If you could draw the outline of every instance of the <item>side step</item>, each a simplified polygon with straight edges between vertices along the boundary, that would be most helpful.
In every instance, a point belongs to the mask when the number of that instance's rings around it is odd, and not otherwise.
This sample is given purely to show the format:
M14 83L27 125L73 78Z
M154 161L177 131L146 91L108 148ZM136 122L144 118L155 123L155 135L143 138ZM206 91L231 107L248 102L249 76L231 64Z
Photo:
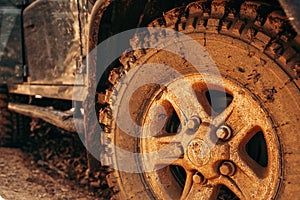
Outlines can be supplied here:
M74 132L83 133L83 119L78 118L74 119L72 114L60 111L37 106L24 104L14 103L9 103L8 106L9 110L13 112L27 116L33 118L38 118L43 120L53 125L70 132Z

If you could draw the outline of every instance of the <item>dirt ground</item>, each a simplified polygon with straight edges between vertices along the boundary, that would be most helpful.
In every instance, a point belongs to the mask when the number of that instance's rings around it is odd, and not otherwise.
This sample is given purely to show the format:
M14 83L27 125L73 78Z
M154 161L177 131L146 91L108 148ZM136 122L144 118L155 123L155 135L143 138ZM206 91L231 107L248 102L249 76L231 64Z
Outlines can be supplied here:
M78 186L69 181L62 179L55 179L40 169L36 167L33 160L31 156L27 154L22 152L18 149L8 148L0 148L0 195L3 199L8 200L25 200L29 199L33 200L38 199L52 200L55 199L59 200L70 199L87 200L96 198L87 192L84 187Z
M79 200L99 200L109 199L112 191L108 188L106 180L106 168L101 168L96 172L92 174L88 173L87 168L86 152L84 147L77 134L70 133L66 132L37 119L32 119L28 126L23 129L29 130L24 133L22 141L17 148L0 147L0 200L36 200L40 199L51 200L70 200L74 199Z

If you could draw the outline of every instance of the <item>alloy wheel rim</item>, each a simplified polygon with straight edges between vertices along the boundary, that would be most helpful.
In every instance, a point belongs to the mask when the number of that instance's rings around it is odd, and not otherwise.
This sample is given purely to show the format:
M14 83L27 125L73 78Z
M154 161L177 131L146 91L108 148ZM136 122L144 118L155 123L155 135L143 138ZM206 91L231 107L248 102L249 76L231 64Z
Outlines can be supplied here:
M204 79L198 74L192 74L175 80L166 86L163 91L158 92L160 98L154 97L150 100L147 109L144 113L142 136L139 141L140 150L143 154L141 160L144 169L158 169L154 172L145 172L145 180L158 199L217 199L225 188L237 198L250 199L267 199L273 197L278 187L277 179L280 175L279 142L268 113L249 91L232 80L222 79L209 75ZM215 108L207 96L208 85L215 90L211 94L216 91L223 92L222 99L226 98L226 106L222 109ZM182 91L185 87L179 87L188 82L192 86L186 91ZM171 123L177 119L177 124Z

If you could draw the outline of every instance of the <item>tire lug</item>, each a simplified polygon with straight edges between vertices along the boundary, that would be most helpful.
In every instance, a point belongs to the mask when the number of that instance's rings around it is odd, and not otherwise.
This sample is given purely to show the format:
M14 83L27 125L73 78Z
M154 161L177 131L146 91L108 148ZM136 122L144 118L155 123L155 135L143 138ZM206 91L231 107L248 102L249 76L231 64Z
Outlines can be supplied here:
M231 128L225 125L222 125L216 132L217 137L222 140L224 141L229 140L232 134Z
M234 175L236 171L236 167L235 167L234 163L233 163L230 161L224 161L219 168L219 169L220 174L227 176L232 176Z
M204 184L206 180L202 174L198 172L196 172L193 176L193 182L196 184Z
M120 191L119 187L118 186L114 186L113 188L113 192L116 193Z
M191 131L196 131L199 127L200 123L200 119L197 117L192 117L192 118L188 120L187 124L187 128Z

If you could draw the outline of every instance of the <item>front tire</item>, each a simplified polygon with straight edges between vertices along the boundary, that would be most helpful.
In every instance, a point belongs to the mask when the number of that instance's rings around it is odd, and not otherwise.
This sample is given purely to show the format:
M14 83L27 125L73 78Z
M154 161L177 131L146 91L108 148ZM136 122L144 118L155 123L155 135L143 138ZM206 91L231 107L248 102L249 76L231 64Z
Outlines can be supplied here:
M122 66L113 71L126 72L126 76L115 82L109 82L113 85L103 94L108 100L101 110L99 119L103 127L108 145L113 153L108 155L114 169L121 169L124 161L120 160L122 153L116 149L132 152L135 157L125 162L133 168L134 174L124 171L115 171L108 175L108 181L118 199L258 199L291 199L299 196L299 172L298 167L300 150L296 137L299 126L300 99L297 67L299 59L299 38L289 25L281 11L270 5L247 1L241 4L235 2L210 4L208 1L191 3L187 7L174 9L164 14L164 17L153 22L151 26L172 28L189 36L203 46L217 66L223 78L225 91L219 91L218 78L212 78L208 85L214 85L215 90L208 90L192 66L181 57L162 50L147 50L147 43L157 40L156 36L143 36L134 41L133 45L142 45L146 50L132 52L127 58L121 57ZM168 88L179 88L185 85L180 79L172 79L170 73L165 79L170 80L165 89L150 84L139 88L135 91L130 91L140 79L149 79L149 76L161 76L166 72L154 67L151 74L138 73L140 66L151 63L167 65L181 73L193 89L192 93L184 91L177 93L180 98L176 100L164 95ZM180 162L175 161L153 172L144 172L152 158L144 158L137 155L158 150L166 144L175 143L180 143L183 154ZM140 126L159 127L166 130L155 140L151 135L146 139L134 137L126 131L131 127L120 127L119 118L127 108L130 113L129 117ZM208 146L198 130L210 132L211 140L215 142L215 147L210 150L214 153L208 158L204 156L199 158L191 152L197 151L196 146L201 146L200 152ZM183 100L192 108L197 104L201 104L205 111L185 118L179 112L193 113L194 109L189 110L188 106L178 107L177 102ZM176 138L184 128L198 129L192 133L198 137L187 141L177 141ZM225 123L220 124L208 123L200 113L204 113L215 118L225 112ZM218 98L211 100L211 96L217 97L219 92L228 104L219 107ZM192 96L193 91L198 98L192 102L184 96ZM159 120L153 121L154 117L165 118L167 122L161 124ZM155 111L154 104L164 108L165 112ZM122 101L128 99L128 103L129 107L121 108ZM134 131L139 136L145 134L142 128ZM241 130L245 131L241 138L236 140ZM176 139L163 140L171 136ZM225 111L232 106L232 111ZM233 113L233 118L226 113ZM133 95L126 97L128 93Z

